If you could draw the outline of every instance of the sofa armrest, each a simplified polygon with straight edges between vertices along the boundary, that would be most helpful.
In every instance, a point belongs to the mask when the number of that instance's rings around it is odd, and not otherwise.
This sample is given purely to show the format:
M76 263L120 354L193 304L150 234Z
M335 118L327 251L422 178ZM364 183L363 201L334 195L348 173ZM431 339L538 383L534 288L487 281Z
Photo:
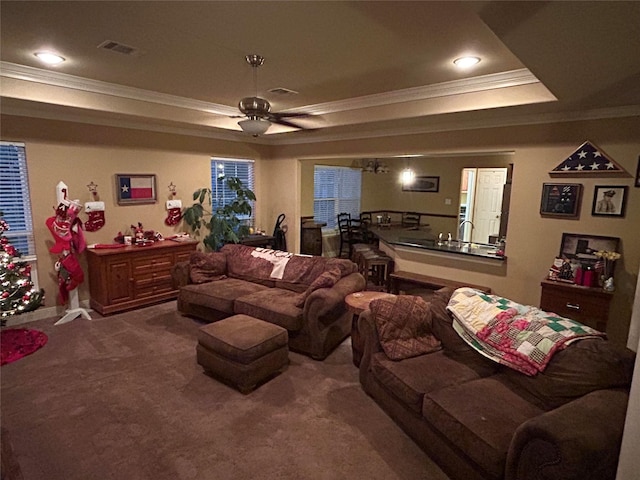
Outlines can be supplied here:
M172 283L174 288L178 289L191 283L190 276L190 261L183 261L175 263L171 270Z
M362 355L359 368L359 376L362 387L367 391L366 384L368 380L370 366L372 355L383 350L379 338L376 325L370 310L365 310L359 315L358 322L358 330L362 347Z
M364 278L360 273L353 273L341 278L332 288L320 288L312 292L307 298L304 305L304 317L307 319L315 319L321 322L330 322L334 312L338 309L344 312L346 308L344 301L345 297L351 293L362 291L366 285Z
M605 389L591 392L557 408L525 422L516 430L508 452L505 473L505 480L553 479L572 480L603 480L615 478L629 395L627 391L620 389Z

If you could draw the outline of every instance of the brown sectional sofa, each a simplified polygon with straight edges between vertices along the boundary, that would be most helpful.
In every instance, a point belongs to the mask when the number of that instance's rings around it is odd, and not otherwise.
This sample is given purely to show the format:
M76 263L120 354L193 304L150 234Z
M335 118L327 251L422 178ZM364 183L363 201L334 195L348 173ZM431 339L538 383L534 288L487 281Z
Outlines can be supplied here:
M276 324L287 329L289 337L289 349L322 360L350 334L352 314L347 311L344 298L350 293L365 289L365 280L357 271L357 265L349 260L315 256L295 255L287 253L235 244L224 245L220 252L210 253L195 252L189 262L182 262L174 266L172 273L174 284L180 288L177 304L180 312L211 322L237 314L244 314Z
M452 328L452 319L446 309L452 290L443 288L435 294L426 305L430 334L441 342L440 346L423 341L417 345L426 352L398 360L390 359L380 341L386 334L380 319L384 310L392 318L417 309L411 301L418 297L404 296L372 302L372 307L360 315L358 326L364 348L359 374L362 387L417 443L453 479L561 480L580 479L606 480L615 478L633 368L634 353L599 339L583 339L556 353L544 371L532 377L493 362L469 347ZM404 338L401 348L416 347ZM383 311L376 302L387 302Z

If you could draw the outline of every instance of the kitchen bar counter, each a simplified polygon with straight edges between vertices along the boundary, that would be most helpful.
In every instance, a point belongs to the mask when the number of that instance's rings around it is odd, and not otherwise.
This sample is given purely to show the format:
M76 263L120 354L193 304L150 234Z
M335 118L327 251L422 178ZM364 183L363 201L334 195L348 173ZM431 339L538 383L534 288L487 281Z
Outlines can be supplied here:
M437 237L425 230L417 229L409 229L400 227L380 228L374 226L369 230L373 235L393 248L396 246L407 247L454 255L459 258L467 257L487 259L501 261L505 261L507 257L497 254L497 249L494 245L482 244L470 242L459 242L455 240L448 242L445 240L439 242Z

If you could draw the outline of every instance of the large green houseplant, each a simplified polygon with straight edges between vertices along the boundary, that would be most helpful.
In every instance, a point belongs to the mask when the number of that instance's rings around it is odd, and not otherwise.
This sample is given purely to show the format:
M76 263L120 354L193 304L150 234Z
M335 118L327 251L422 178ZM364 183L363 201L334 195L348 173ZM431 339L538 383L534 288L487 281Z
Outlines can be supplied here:
M249 233L249 225L238 216L250 216L252 212L252 206L251 202L256 200L255 194L249 189L245 187L239 178L235 177L226 178L222 177L217 180L226 183L227 187L235 194L234 200L226 205L213 206L213 194L211 188L200 188L193 193L194 202L191 207L186 207L182 213L184 221L192 230L196 238L200 238L200 229L204 228L208 232L202 239L205 249L215 251L219 250L225 243L238 243L240 239Z

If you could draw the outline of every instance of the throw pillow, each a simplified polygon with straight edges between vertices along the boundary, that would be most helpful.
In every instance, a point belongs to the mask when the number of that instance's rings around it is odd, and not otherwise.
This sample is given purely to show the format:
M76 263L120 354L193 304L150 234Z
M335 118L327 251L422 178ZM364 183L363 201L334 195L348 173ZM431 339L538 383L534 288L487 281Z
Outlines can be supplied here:
M332 288L342 276L342 271L338 268L333 268L328 270L327 270L316 278L309 286L306 291L300 294L295 304L299 308L303 307L308 296L314 291L320 288Z
M221 279L226 278L226 254L219 252L213 252L209 253L199 252L193 252L190 257L190 276L192 283L199 284Z
M400 360L435 351L441 349L441 343L431 332L432 315L428 304L421 298L416 296L401 295L395 297L379 299L371 302L370 307L378 333L381 345L387 357L393 360Z

